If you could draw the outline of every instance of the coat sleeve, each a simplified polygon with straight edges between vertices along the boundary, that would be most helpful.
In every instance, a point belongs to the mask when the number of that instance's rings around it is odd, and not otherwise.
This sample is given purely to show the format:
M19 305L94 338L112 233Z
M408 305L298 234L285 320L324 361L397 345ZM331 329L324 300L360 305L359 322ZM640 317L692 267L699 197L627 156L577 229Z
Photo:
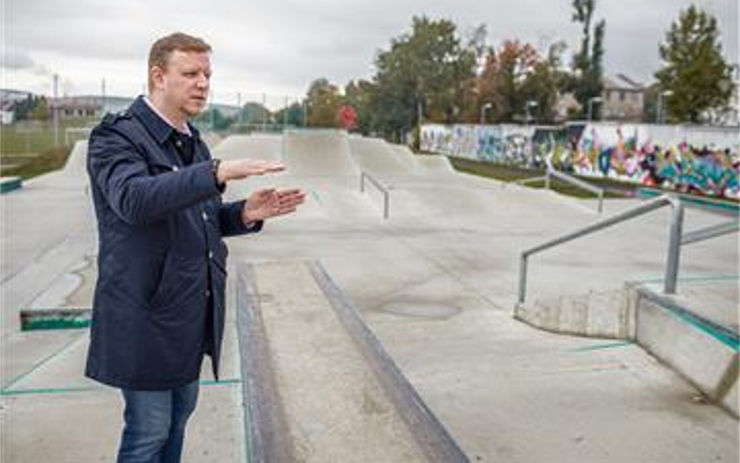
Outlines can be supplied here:
M250 224L244 224L242 218L242 210L246 201L244 200L227 203L223 203L220 207L219 214L219 221L221 233L224 237L239 235L250 233L258 232L262 229L263 221L257 221Z
M212 174L209 162L195 163L176 171L151 176L146 162L129 139L108 125L101 125L94 130L90 138L88 167L91 178L101 190L112 210L123 220L131 224L142 224L161 219L173 213L220 193Z

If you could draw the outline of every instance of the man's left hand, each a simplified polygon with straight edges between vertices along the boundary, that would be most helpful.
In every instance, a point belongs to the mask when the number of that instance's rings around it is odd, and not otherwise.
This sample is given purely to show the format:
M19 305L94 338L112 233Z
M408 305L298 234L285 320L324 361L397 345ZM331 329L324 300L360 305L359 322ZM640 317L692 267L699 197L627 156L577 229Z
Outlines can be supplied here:
M296 211L297 206L303 203L305 199L305 194L299 189L278 190L274 189L268 189L260 190L249 196L243 209L242 214L242 219L244 223L248 223L266 219L272 217L288 214Z

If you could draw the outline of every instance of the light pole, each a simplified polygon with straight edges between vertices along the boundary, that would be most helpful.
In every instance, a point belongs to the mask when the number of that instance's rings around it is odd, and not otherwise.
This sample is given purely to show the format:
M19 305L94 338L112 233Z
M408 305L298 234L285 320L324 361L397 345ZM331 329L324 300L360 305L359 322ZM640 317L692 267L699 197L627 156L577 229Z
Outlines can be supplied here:
M486 110L492 108L493 106L491 102L489 102L484 104L481 108L480 113L480 123L482 126L485 122L485 114Z
M525 125L528 125L531 118L530 112L530 108L533 108L538 106L538 102L534 100L528 100L526 103L526 109L525 107L526 112L525 121Z
M673 95L674 92L671 90L666 90L658 93L658 98L656 116L657 123L661 125L664 121L663 97L665 96L667 97Z
M587 119L589 122L592 118L593 112L593 104L595 103L599 103L603 102L603 98L598 96L596 97L592 97L588 99L588 112Z

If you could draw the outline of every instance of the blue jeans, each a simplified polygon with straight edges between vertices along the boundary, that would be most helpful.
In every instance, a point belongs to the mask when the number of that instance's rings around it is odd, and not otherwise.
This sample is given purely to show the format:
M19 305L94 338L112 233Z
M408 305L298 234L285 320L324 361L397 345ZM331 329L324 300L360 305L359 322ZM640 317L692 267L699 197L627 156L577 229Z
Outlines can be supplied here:
M180 461L187 420L196 407L199 388L198 380L175 389L156 391L132 390L122 389L125 404L124 419L125 423L118 455L117 463L176 463Z

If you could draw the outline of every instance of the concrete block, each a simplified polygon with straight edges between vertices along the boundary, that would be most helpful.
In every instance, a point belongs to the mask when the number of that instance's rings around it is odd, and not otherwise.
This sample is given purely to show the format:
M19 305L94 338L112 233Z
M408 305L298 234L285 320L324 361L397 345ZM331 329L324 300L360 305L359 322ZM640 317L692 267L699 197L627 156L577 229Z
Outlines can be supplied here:
M637 318L637 343L677 371L711 399L720 401L724 405L723 396L728 395L727 401L732 401L731 394L737 395L737 368L734 366L734 381L732 377L733 364L736 365L738 356L736 350L704 331L694 324L682 318L673 310L648 297L640 297Z
M625 331L621 323L624 318L620 313L622 309L622 290L618 291L598 292L591 292L588 303L589 307L589 316L586 334L593 337L620 338L619 334Z

